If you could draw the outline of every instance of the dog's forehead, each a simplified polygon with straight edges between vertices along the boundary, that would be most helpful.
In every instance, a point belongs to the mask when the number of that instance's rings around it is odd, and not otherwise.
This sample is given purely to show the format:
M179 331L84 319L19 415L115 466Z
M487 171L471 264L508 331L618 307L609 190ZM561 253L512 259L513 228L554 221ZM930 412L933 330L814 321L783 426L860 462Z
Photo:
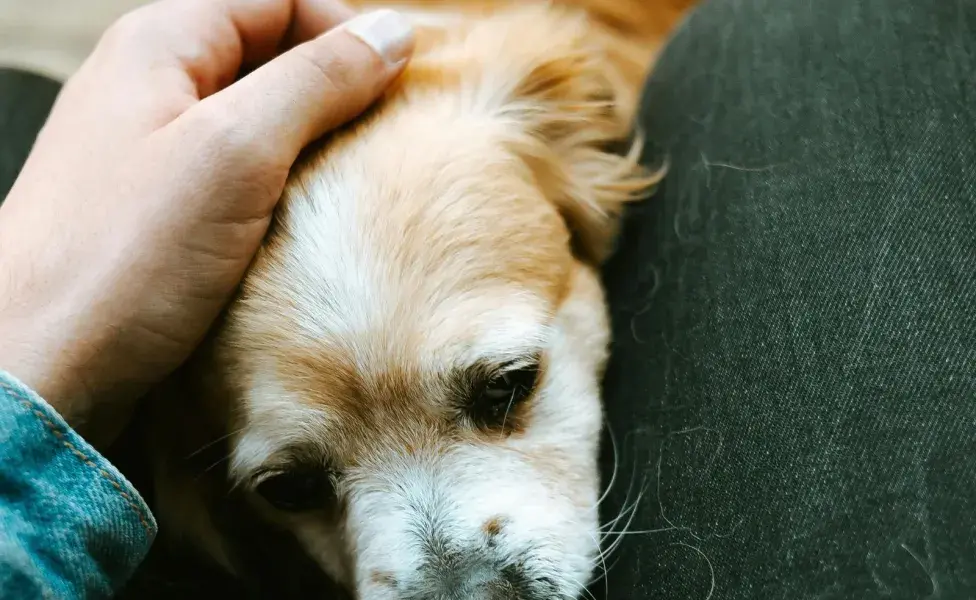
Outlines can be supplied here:
M242 294L231 311L225 338L235 349L235 360L251 373L249 410L264 413L268 422L283 423L290 413L300 422L311 422L305 411L323 409L323 423L336 403L396 398L414 403L439 396L434 388L448 380L450 372L485 358L500 360L536 351L547 343L549 324L569 284L573 260L564 223L525 165L504 147L504 132L476 116L460 113L432 98L422 106L400 106L399 112L383 113L307 160L290 182L273 231L246 279ZM252 425L262 420L253 414Z
M454 344L472 345L490 329L497 338L499 331L510 331L517 342L519 328L544 321L565 292L573 261L566 225L525 164L506 148L504 124L459 110L456 105L434 97L420 103L396 105L338 139L303 164L294 174L283 198L274 229L245 283L242 305L278 297L275 314L294 320L306 336L369 339L381 336L390 343L444 347ZM260 317L267 307L262 304L251 312Z

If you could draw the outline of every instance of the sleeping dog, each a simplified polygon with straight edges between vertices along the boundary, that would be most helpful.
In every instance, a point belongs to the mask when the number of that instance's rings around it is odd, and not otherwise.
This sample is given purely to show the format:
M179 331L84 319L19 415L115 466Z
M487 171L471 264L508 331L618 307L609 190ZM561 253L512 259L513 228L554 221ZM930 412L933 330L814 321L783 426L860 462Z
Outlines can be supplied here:
M550 3L472 6L448 13L419 2L417 55L399 81L369 113L307 151L293 170L271 230L234 301L200 352L152 400L151 428L155 506L163 534L179 547L194 549L242 578L260 566L247 559L241 533L258 523L295 542L309 563L361 600L577 599L600 565L598 445L602 426L600 383L610 333L597 269L612 244L617 217L626 202L645 196L659 177L639 167L635 154L611 150L629 135L629 115L657 40L613 39L613 28L585 11Z

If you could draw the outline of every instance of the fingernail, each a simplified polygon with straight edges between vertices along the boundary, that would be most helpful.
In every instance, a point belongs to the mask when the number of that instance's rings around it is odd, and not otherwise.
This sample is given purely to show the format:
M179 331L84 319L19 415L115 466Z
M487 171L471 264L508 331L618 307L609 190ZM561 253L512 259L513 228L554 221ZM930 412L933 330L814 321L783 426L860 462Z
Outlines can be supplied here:
M389 63L396 64L407 58L412 50L414 42L414 30L408 19L396 11L388 9L382 9L372 12L362 14L348 21L343 25L345 29L371 47Z

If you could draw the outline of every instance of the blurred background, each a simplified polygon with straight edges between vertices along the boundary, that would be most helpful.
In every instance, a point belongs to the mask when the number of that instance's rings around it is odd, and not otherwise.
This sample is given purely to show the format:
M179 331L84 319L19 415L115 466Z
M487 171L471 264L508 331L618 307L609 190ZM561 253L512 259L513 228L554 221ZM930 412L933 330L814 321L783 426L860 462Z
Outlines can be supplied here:
M18 67L63 80L78 67L94 45L101 32L123 13L151 0L0 0L0 67ZM613 0L619 5L639 3L641 8L652 5L657 34L666 35L689 6L697 0ZM388 4L460 5L466 0L419 0L415 2L395 0ZM573 2L585 5L592 2ZM372 4L383 4L375 0Z
M0 66L19 67L38 72L60 79L74 71L88 53L103 30L120 15L149 0L0 0Z

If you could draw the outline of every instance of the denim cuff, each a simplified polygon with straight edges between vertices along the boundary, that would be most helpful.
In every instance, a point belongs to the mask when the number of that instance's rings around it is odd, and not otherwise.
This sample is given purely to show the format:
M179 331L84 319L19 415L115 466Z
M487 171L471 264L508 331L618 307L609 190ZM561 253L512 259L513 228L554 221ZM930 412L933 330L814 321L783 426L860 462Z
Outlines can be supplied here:
M157 531L155 520L140 495L118 470L68 426L61 416L33 391L8 374L0 372L0 597L8 600L55 598L61 600L107 598L127 581L147 554Z

